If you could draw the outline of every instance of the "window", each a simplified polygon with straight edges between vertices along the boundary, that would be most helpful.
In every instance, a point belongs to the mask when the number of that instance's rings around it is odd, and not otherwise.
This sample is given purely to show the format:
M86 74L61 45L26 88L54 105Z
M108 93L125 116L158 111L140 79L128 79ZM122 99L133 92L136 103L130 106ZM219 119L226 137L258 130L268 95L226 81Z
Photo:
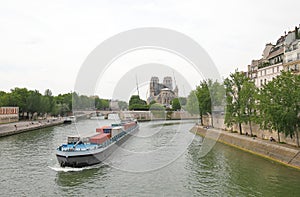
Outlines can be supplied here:
M263 84L263 80L261 78L260 83L261 87Z
M272 73L274 73L274 66L272 69Z
M267 79L264 79L264 84L266 84L267 83Z

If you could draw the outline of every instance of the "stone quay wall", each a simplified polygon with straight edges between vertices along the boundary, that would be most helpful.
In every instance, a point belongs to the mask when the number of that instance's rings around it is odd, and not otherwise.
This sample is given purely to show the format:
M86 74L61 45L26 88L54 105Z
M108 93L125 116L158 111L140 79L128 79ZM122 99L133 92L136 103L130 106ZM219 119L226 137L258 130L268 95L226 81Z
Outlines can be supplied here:
M171 112L163 111L120 111L119 114L121 119L127 116L131 116L135 118L139 121L143 121L160 120L182 120L195 119L199 119L199 115L192 115L185 111L169 111Z
M231 133L227 131L223 131L219 129L206 129L201 126L194 126L191 131L201 136L205 137L206 135L213 139L225 144L235 147L254 154L259 155L264 157L281 163L288 166L300 169L300 149L295 147L268 141L269 140L264 140L243 135L240 135L236 133Z

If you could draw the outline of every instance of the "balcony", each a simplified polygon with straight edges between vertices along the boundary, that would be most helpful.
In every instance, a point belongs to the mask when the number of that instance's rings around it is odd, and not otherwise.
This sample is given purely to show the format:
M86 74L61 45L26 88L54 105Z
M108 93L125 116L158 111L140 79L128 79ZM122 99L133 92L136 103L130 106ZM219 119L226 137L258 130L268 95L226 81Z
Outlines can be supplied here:
M269 62L261 62L263 63L259 63L258 68L259 69L264 68L271 65L270 64Z

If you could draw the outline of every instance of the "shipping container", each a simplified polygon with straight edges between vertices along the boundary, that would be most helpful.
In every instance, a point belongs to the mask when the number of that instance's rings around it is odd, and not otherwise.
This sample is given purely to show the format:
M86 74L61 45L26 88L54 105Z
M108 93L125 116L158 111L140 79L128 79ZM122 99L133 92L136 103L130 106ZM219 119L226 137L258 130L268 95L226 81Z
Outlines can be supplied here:
M113 137L119 134L123 131L122 128L123 127L118 126L120 127L116 127L112 128L111 135L111 137Z
M103 126L99 128L96 128L96 132L100 133L104 133L104 131L103 130L107 128L112 128L109 126Z
M110 140L110 134L108 134L102 133L104 134L99 134L92 137L90 137L89 141L91 142L89 143L101 144L108 140L109 138Z
M103 130L103 134L104 133L108 134L109 133L110 135L112 128L104 128Z
M137 124L134 122L130 122L132 123L125 123L124 126L124 130L128 130L128 129L133 127Z

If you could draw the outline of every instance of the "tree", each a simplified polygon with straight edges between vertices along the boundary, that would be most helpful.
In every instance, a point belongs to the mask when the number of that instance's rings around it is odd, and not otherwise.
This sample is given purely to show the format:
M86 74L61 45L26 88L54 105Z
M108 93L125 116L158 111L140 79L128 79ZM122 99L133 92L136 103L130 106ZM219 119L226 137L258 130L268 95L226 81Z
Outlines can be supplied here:
M206 81L204 80L202 81L201 81L199 86L196 87L196 94L198 101L199 107L199 111L201 122L202 125L203 123L203 115L206 114L210 113L211 115L211 110L212 106L210 92L208 87L208 83L211 83L211 80Z
M282 74L267 84L261 89L259 97L259 103L260 121L261 127L267 129L271 129L277 131L278 136L278 140L280 143L280 133L283 132L287 136L291 137L296 136L297 142L298 147L299 145L299 138L298 133L300 122L300 92L300 77L292 74L289 72L282 72Z
M186 110L191 114L197 114L198 116L199 112L199 104L198 99L196 94L196 90L192 90L189 95L187 99Z
M164 106L158 103L153 103L150 107L149 109L155 118L165 119L166 118L165 116L165 112L166 110Z
M41 111L41 99L42 95L37 90L33 91L31 91L33 90L29 91L29 96L27 97L26 104L28 108L28 112L30 112L32 114L36 113L40 113Z
M53 111L54 106L55 108L55 104L54 97L52 95L52 91L50 89L46 89L44 95L43 100L42 98L42 102L44 102L45 108L44 113L52 113Z
M185 97L179 97L178 100L179 98L179 102L181 106L185 106L187 103L187 98Z
M253 81L247 80L245 82L244 80L243 86L240 92L240 102L242 103L241 108L241 110L243 118L243 122L247 124L249 124L250 131L250 135L253 136L252 129L252 122L254 122L255 121L257 116L256 109L256 102L258 95L258 90Z
M176 111L181 109L181 104L179 98L174 98L171 103L172 105L172 110Z
M132 95L129 101L129 110L141 110L146 111L144 110L149 110L149 106L145 103L147 102L141 99L140 98L138 95Z
M65 94L59 94L59 95L54 97L54 103L55 103L53 108L52 111L53 114L58 115L58 114L63 116L68 114L68 113L72 112L73 103L72 100L72 93L69 93Z
M222 106L224 105L225 97L225 91L224 84L217 81L213 82L210 80L208 80L208 86L210 94L212 105L213 106Z
M45 96L52 97L52 91L50 89L46 89L44 95Z
M24 116L24 112L27 112L28 110L27 99L29 95L29 91L25 88L19 88L15 87L17 88L11 89L11 93L9 95L9 102L7 104L10 106L18 106L19 108L19 112L23 114L21 115Z
M225 125L226 124L228 126L232 126L234 122L235 123L238 124L240 134L242 134L242 123L247 121L246 120L244 115L245 115L246 106L245 101L250 98L245 95L248 90L246 88L250 86L243 86L251 80L243 73L236 70L235 73L231 73L229 78L226 78L224 82L225 87L226 99Z
M4 106L8 106L9 100L9 94L3 91L0 91L0 107Z

